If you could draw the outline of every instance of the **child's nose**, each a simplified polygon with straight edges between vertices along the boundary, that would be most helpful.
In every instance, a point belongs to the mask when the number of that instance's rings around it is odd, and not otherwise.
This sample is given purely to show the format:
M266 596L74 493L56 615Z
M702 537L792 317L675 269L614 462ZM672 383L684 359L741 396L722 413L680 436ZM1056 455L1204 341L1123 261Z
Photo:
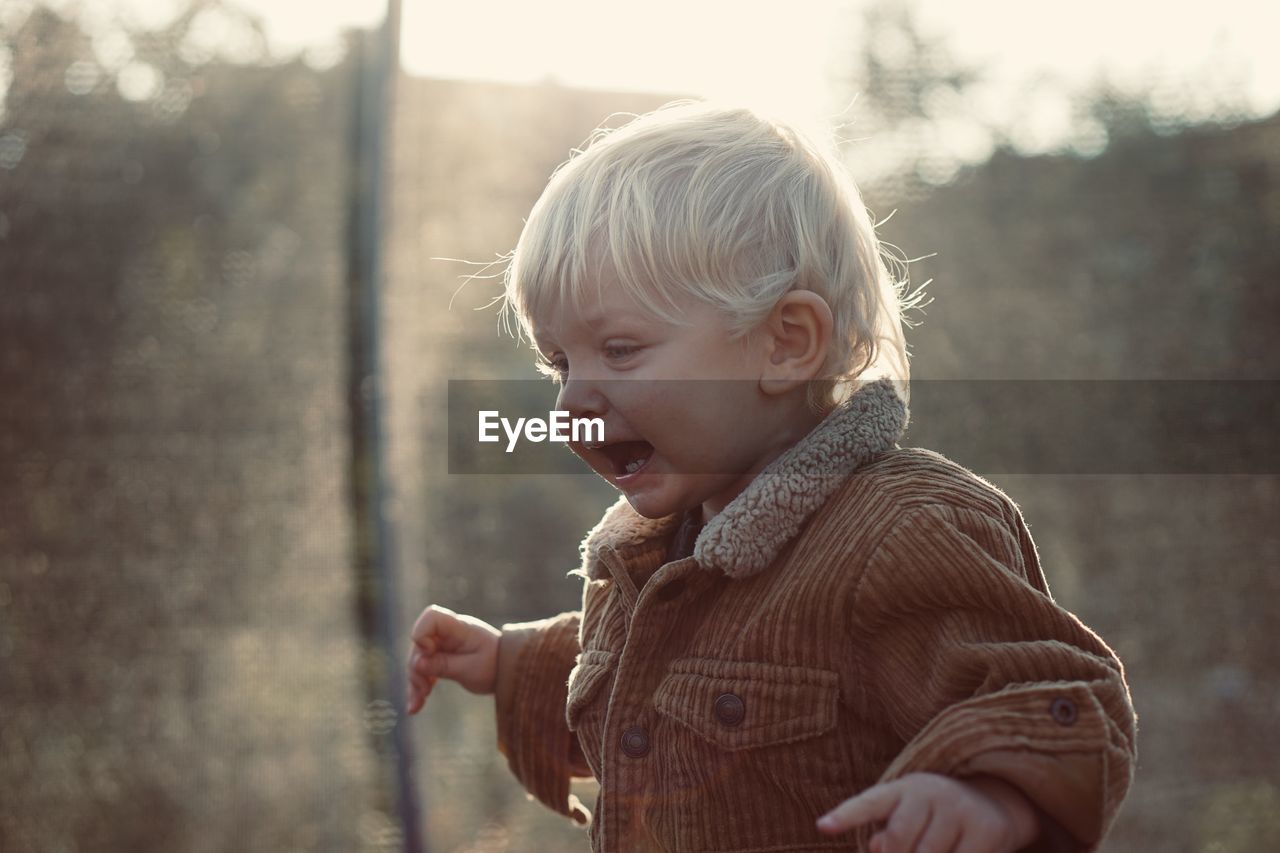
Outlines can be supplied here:
M560 388L556 403L556 410L568 411L571 418L603 416L608 408L607 400L599 383L584 379L568 378Z

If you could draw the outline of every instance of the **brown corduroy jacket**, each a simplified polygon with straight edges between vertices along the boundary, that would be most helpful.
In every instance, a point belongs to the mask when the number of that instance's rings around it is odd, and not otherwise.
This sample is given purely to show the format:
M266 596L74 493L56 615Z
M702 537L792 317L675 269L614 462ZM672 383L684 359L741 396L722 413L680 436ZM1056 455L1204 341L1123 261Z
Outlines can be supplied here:
M816 831L816 817L871 785L920 770L956 776L992 774L1016 786L1036 805L1047 831L1031 849L1093 850L1107 830L1132 780L1136 721L1120 663L1103 641L1050 597L1031 536L1016 505L996 487L935 452L896 445L908 418L906 408L886 380L868 385L766 469L698 534L691 557L672 547L681 518L644 519L620 499L583 542L582 610L502 628L496 701L499 745L517 778L544 804L589 826L596 851L789 851L865 849L870 829L831 839ZM594 777L601 785L593 818L568 790L571 776Z

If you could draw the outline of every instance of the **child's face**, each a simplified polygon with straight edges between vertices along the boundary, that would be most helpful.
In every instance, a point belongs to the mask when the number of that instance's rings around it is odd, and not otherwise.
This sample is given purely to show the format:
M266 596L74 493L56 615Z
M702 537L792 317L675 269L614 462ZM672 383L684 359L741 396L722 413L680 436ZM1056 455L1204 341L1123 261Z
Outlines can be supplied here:
M690 325L672 325L649 314L621 291L605 282L600 299L591 299L580 311L564 303L555 317L536 318L533 331L539 350L558 375L561 387L556 406L574 416L603 419L605 446L597 448L571 442L571 448L598 473L624 493L637 512L652 519L701 506L704 520L721 511L772 458L797 439L795 402L764 393L759 384L768 351L754 334L733 342L722 315L716 308L691 300L682 306Z

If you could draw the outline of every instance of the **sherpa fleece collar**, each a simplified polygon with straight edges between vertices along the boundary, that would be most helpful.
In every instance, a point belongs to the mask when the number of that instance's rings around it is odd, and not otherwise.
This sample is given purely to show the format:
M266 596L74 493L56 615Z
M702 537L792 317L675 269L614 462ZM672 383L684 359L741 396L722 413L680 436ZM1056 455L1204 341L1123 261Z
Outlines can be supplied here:
M909 420L909 411L888 378L866 384L847 402L818 424L808 435L770 463L727 507L704 526L695 543L693 557L701 567L720 570L735 580L749 577L767 568L815 510L856 470L873 456L896 445ZM607 511L603 519L587 535L580 548L584 564L579 572L594 580L611 577L600 558L601 550L612 549L623 554L661 540L679 524L679 513L655 520L642 517L623 496Z

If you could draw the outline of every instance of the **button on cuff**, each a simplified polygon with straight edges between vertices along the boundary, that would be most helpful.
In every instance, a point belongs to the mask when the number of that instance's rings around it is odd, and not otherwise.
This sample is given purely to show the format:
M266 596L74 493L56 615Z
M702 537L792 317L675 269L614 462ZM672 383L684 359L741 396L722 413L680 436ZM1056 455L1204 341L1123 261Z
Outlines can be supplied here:
M1059 725L1070 726L1075 724L1078 718L1078 708L1074 701L1065 697L1058 697L1051 702L1049 710L1051 716Z

